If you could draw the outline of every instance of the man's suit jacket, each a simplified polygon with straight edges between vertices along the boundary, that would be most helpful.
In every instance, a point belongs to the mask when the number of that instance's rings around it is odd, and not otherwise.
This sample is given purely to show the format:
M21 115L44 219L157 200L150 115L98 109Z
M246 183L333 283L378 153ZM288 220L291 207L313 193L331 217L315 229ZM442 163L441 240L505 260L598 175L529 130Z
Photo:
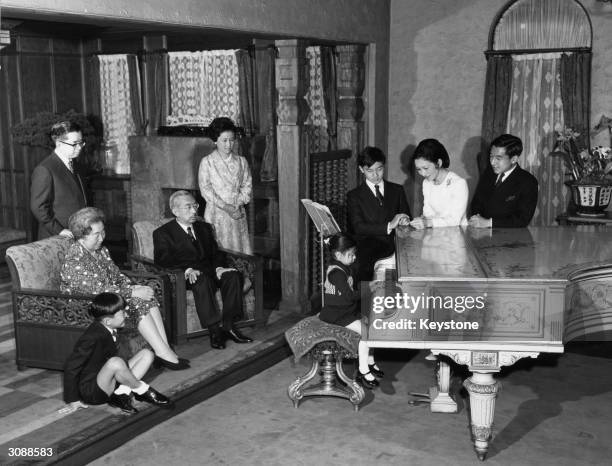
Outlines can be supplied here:
M215 268L220 267L226 267L226 257L219 249L211 225L205 222L197 221L192 225L199 245L193 243L189 236L174 219L153 231L154 253L154 263L165 267L185 269L192 268L197 269L211 277L215 277Z
M528 172L524 170L519 166L517 166L499 186L495 187L497 176L490 167L483 174L478 184L471 206L471 215L479 214L485 218L492 218L492 226L504 228L509 227L526 227L532 219L536 208L538 197L538 183L536 178Z
M349 225L349 232L358 243L369 237L375 237L380 240L393 244L393 234L387 235L387 224L399 213L411 215L403 187L397 184L384 180L384 200L382 209L377 198L365 182L347 194L347 201Z
M93 321L78 340L74 347L73 351L66 361L64 369L64 402L69 403L80 399L79 387L82 383L91 381L96 379L97 375L107 361L112 357L117 356L117 347L111 334L105 326L98 321Z
M87 205L87 201L82 180L78 174L72 174L56 154L52 153L39 164L35 168L32 174L30 193L30 207L33 214L39 223L38 240L58 234L64 229L68 227L68 219L74 213Z

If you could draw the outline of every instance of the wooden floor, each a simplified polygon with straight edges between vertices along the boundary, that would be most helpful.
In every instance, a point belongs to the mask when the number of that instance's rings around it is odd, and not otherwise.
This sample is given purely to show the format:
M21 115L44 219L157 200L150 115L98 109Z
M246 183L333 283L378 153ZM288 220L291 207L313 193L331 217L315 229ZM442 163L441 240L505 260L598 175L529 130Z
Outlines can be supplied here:
M240 345L230 342L224 351L211 350L207 338L194 339L176 349L178 354L191 360L191 369L176 372L172 371L150 370L145 380L157 389L171 397L177 403L174 410L162 410L143 403L136 403L139 413L129 417L107 405L95 406L66 415L58 412L63 406L61 372L29 368L20 372L16 370L9 278L0 278L0 464L83 464L113 449L162 421L171 417L286 358L290 354L284 338L284 331L302 317L275 311L270 315L267 325L256 329L245 329L245 333L255 338L255 343ZM52 457L32 456L22 457L10 456L13 448L41 448L52 449Z

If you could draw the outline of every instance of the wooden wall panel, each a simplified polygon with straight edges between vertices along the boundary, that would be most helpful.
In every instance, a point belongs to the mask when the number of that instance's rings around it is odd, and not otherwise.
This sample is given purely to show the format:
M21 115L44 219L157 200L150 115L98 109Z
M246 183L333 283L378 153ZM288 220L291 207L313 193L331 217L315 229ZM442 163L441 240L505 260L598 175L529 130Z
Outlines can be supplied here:
M83 79L81 66L82 58L77 56L54 56L55 89L57 112L64 112L70 109L74 109L78 111L83 111Z
M22 55L20 59L21 81L24 116L26 118L33 116L38 112L47 111L54 112L53 99L53 80L50 56L41 55Z
M29 36L24 36L20 35L16 37L18 51L22 53L51 53L51 39L47 37Z

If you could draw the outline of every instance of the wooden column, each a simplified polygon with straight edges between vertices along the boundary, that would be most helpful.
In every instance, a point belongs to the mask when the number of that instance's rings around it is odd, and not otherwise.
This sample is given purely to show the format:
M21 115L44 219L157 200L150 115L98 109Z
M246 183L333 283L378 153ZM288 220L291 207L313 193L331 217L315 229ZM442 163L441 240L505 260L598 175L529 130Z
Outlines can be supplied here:
M349 172L348 189L354 188L357 183L357 166L356 159L359 152L364 148L364 125L362 118L364 110L363 95L365 83L365 64L364 57L365 45L342 45L336 47L337 59L337 83L338 103L337 107L338 117L337 127L338 149L350 149L353 155L350 160L348 168Z
M305 135L303 124L308 112L308 107L304 97L308 85L307 72L307 63L305 55L305 43L300 40L279 40L275 42L278 52L276 62L276 86L278 93L277 126L278 174L280 225L280 240L282 299L280 306L285 309L302 311L307 298L307 218L299 200L305 195L306 175L306 146L304 142Z

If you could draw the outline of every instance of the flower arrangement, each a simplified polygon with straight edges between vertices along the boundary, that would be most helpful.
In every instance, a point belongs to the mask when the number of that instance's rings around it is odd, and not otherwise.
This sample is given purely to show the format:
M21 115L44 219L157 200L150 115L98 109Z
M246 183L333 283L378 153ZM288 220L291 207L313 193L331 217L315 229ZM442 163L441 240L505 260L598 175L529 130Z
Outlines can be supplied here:
M36 147L40 147L53 150L55 145L50 136L50 132L52 125L60 121L68 120L76 123L81 127L83 139L85 145L79 156L79 160L87 166L89 170L98 171L99 169L96 159L97 151L100 147L103 137L103 128L101 119L93 115L86 115L71 109L66 112L60 114L56 114L51 112L39 112L34 117L28 118L19 123L14 125L11 129L12 136L14 141L22 145Z
M570 128L564 128L561 132L557 132L557 143L556 150L550 154L555 155L561 154L564 156L575 184L588 185L586 184L607 185L612 185L612 149L609 147L599 146L588 149L578 149L576 142L576 138L581 135Z
M84 142L86 143L85 148L92 151L99 147L102 136L102 129L100 119L92 115L85 115L76 111L71 109L64 113L60 114L55 114L51 112L39 112L34 117L28 118L13 126L11 129L14 141L23 145L52 149L56 146L50 137L50 132L52 125L60 121L66 120L75 122L81 127Z

